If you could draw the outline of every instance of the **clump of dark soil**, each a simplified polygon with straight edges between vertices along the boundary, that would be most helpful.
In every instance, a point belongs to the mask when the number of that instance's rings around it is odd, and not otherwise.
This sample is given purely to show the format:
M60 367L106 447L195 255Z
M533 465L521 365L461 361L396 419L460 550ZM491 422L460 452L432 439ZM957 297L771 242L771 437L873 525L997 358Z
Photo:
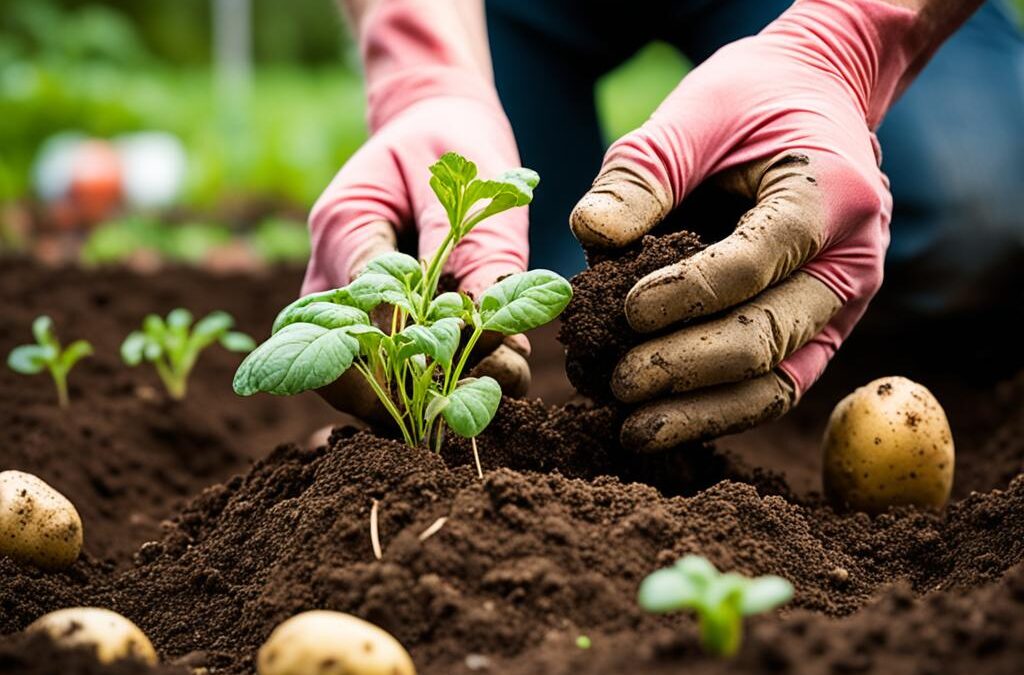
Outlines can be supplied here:
M626 297L633 285L647 274L691 256L704 247L695 235L685 231L658 236L646 235L630 247L613 251L614 255L597 250L587 250L589 268L572 278L574 296L562 315L562 323L558 338L566 346L566 371L570 381L581 394L603 402L614 400L608 385L611 374L616 364L627 351L649 337L634 331L629 325L623 308Z
M83 337L93 344L96 354L80 362L70 376L71 407L65 411L56 406L53 384L46 375L27 377L0 367L0 468L33 472L70 498L83 518L87 553L103 560L124 562L141 543L160 536L159 522L174 513L177 503L245 468L249 462L280 441L297 440L336 417L313 395L290 399L241 399L231 392L231 379L241 357L214 346L203 353L192 376L187 399L180 403L169 400L152 368L129 368L119 361L120 342L149 312L165 313L178 305L190 309L198 318L218 308L234 315L240 329L260 338L268 333L275 309L287 303L295 295L301 278L298 270L279 270L272 276L214 275L193 270L170 270L147 278L121 270L90 272L72 269L55 270L5 258L0 283L0 358L5 359L12 347L31 341L31 321L44 312L54 319L58 336L66 343Z

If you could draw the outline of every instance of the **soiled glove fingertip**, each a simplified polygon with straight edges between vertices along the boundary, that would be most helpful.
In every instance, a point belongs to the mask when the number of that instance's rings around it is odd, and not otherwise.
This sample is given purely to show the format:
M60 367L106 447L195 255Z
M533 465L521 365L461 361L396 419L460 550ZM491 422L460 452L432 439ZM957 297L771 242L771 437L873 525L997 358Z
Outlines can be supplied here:
M609 194L589 192L581 198L570 214L570 227L574 235L584 245L613 248L627 243L619 238L615 225L609 225L621 217L622 203Z

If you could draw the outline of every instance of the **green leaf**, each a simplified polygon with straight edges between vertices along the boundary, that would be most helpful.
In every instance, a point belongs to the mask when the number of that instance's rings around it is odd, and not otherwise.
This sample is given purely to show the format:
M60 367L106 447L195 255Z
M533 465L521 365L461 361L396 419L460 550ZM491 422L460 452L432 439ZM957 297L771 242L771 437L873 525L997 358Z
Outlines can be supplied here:
M67 347L59 357L60 366L67 372L79 361L83 358L93 355L93 349L90 343L84 340L77 340Z
M39 345L50 345L54 347L58 346L56 338L53 331L53 323L51 318L46 315L41 315L34 320L32 326L33 335Z
M427 315L428 320L435 321L444 318L454 317L455 318L462 318L465 313L464 302L464 296L456 292L446 292L437 296L429 305Z
M217 339L220 335L229 330L234 324L234 320L228 313L221 311L214 311L209 314L198 322L196 324L193 330L193 336L207 339L211 342Z
M539 183L539 175L530 169L518 168L505 172L496 179L485 181L475 181L468 186L464 198L465 204L472 205L483 198L492 200L481 209L474 213L466 223L462 233L470 231L476 224L489 217L509 209L530 204L533 198L533 190Z
M380 344L384 341L391 342L391 338L378 328L372 325L356 324L345 327L346 332L356 338L359 342L362 354L369 354L377 349Z
M400 346L398 353L399 359L407 359L416 354L426 354L446 367L450 366L459 343L461 324L460 320L455 318L441 319L429 326L414 324L407 327L395 337Z
M7 361L8 365L13 371L23 374L36 374L42 372L53 356L53 349L48 345L33 345L18 346L11 351Z
M674 611L693 606L698 597L698 592L691 581L676 568L666 568L654 572L646 577L641 584L638 593L638 602L642 608L648 611L660 613Z
M130 366L137 366L142 362L147 344L149 340L146 334L140 331L134 331L126 337L121 346L121 356L123 361Z
M480 300L480 311L484 329L496 331L507 335L521 333L549 322L558 316L572 298L572 285L559 275L547 270L540 269L511 275L485 291Z
M234 376L233 389L240 395L247 396L261 391L278 395L290 395L325 386L334 381L350 367L359 350L359 341L343 328L329 329L309 323L296 323L285 326L247 356Z
M191 312L183 308L176 308L167 315L166 324L169 330L180 332L187 329L192 325L193 319Z
M233 352L242 353L247 353L252 351L256 346L255 342L252 337L244 333L232 331L227 333L220 337L220 344L226 349Z
M479 378L467 378L461 381L448 397L449 401L442 413L449 426L459 435L468 438L477 436L484 430L493 418L501 399L501 390L499 384L492 378L486 376Z
M711 584L720 574L713 564L702 556L694 555L687 555L682 558L675 564L675 568L687 577L691 582L695 584L698 590L702 590Z
M740 604L740 611L745 615L757 614L768 611L784 604L793 597L794 589L792 584L784 578L772 575L766 575L749 580L742 592Z
M477 175L477 169L475 164L454 152L448 152L441 156L437 162L430 167L431 174L430 185L435 194L448 215L450 224L454 227L460 224L463 215L470 204L465 202L459 209L460 198L466 187Z
M143 331L154 340L159 341L163 340L167 332L167 327L162 317L156 314L148 314L143 321Z
M406 254L398 252L389 252L375 258L368 263L361 274L374 273L384 274L394 277L410 288L418 284L422 277L423 271L422 267L416 259Z
M402 282L388 274L374 273L369 273L358 276L352 283L345 287L351 300L352 305L368 313L381 304L385 303L401 307L407 311L412 311L412 307L406 294L405 288Z
M162 344L151 338L146 341L143 352L145 358L149 361L155 361L161 357L164 354L165 350Z
M275 332L284 326L295 323L312 323L327 328L339 328L345 326L359 324L370 324L370 319L366 312L356 307L335 304L328 302L320 301L288 308L280 314L275 322Z
M428 403L424 412L424 417L425 427L429 427L439 414L441 414L450 402L450 398L437 394Z
M271 333L275 333L286 325L285 318L297 309L315 302L327 302L335 304L350 305L351 299L346 289L342 288L319 292L311 293L297 299L280 311L274 322Z

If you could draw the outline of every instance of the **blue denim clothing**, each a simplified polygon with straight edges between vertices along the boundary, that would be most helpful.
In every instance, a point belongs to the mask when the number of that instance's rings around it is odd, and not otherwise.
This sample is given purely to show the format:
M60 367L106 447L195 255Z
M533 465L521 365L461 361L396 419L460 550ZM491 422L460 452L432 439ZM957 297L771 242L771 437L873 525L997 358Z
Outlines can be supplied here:
M895 204L883 302L911 317L946 316L967 310L1024 309L1024 40L1002 0L989 0L940 50L888 115L878 133ZM595 81L654 39L671 43L696 64L725 44L757 32L789 6L786 0L636 0L627 4L605 0L487 0L489 27L498 90L516 133L524 164L539 171L544 180L531 209L531 265L573 274L584 266L582 255L567 226L568 213L596 175L605 148L594 104Z

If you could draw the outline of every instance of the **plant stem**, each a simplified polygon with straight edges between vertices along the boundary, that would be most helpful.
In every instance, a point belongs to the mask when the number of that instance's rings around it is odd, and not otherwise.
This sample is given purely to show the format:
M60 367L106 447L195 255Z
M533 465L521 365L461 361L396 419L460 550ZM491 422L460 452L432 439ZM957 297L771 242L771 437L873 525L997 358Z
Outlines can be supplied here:
M61 369L50 367L50 371L56 387L59 407L66 408L69 406L69 400L66 375Z
M411 447L415 447L415 443L409 433L401 415L387 393L383 391L373 375L363 364L357 362L353 364L364 376L385 408L393 418L397 424L407 445Z
M183 373L175 373L171 367L166 364L163 360L159 359L153 362L156 370L170 396L175 400L179 401L184 399L187 392L187 372Z
M449 395L453 391L459 380L466 363L469 355L482 334L483 330L480 325L474 325L474 331L463 350L458 363L452 372L452 377L445 390L445 395Z
M742 617L739 611L728 605L723 605L715 612L705 612L700 615L699 624L702 646L708 652L718 656L727 657L733 656L739 649L742 637Z

